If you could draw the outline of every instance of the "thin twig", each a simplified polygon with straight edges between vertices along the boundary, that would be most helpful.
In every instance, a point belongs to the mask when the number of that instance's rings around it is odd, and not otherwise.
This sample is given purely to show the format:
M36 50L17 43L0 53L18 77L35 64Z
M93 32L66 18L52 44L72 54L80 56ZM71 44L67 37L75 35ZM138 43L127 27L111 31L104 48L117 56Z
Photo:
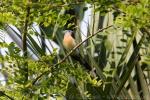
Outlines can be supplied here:
M54 65L54 67L57 66L66 60L68 57L69 56L78 48L86 41L94 36L98 33L113 26L112 24L111 26L105 27L107 28L100 29L95 33L89 36L83 41L78 44L65 56L61 61Z
M13 98L6 94L5 93L4 91L0 91L0 95L5 96L11 100L15 100Z
M64 3L66 2L62 3L58 4L59 3L55 3L51 2L53 3L49 2L43 2L45 3L39 2L33 2L29 4L31 5L29 6L38 6L43 7L44 6L48 6L53 8L54 7L59 7L72 6L76 5L85 4L85 2L69 3ZM25 3L22 1L17 1L13 2L6 2L9 4L13 4L17 5L21 6L23 6L21 5ZM0 3L1 6L6 5L4 3Z
M107 28L100 29L96 32L93 34L92 34L89 36L83 41L78 44L68 53L67 54L61 61L52 66L53 67L55 67L64 62L71 54L85 42L89 39L91 38L100 32L102 32L102 31L107 29L113 26L114 25L110 25L110 26L105 27ZM32 83L33 86L43 75L44 75L50 71L51 70L48 70L44 72L35 79Z

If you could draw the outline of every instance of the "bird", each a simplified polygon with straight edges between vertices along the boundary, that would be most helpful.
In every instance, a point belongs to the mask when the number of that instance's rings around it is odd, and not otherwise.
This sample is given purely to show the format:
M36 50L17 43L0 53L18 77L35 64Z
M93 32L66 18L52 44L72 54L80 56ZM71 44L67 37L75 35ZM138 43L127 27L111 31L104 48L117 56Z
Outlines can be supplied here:
M66 30L65 33L63 40L63 45L66 50L70 50L74 48L76 45L75 39L74 38L73 31L69 30Z
M74 37L74 32L71 30L66 30L64 36L63 40L63 44L64 48L68 51L73 49L77 44ZM87 62L85 59L85 58L82 57L79 51L80 50L75 50L77 51L73 51L75 52L70 56L77 61L82 65L83 65L83 67L89 71L93 70L92 69L92 68Z

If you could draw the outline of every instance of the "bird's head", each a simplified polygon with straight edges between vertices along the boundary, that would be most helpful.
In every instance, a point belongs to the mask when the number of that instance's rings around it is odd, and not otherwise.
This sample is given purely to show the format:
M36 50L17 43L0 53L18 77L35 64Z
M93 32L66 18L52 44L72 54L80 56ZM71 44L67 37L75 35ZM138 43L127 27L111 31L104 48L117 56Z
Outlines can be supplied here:
M64 36L70 36L71 35L74 39L74 32L71 30L65 30L64 32Z
M63 45L66 49L71 50L74 46L75 48L76 44L75 40L73 36L74 35L73 31L69 30L67 30L63 33L65 33L64 36L63 41Z

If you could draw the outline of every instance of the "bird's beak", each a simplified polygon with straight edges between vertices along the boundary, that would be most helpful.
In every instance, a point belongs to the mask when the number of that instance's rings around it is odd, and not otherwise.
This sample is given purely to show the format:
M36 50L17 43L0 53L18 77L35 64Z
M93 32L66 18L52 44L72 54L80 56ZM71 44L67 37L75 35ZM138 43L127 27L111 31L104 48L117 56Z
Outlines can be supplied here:
M65 35L65 34L67 31L68 30L64 30L63 32L62 30L62 34Z
M63 36L65 33L65 31L62 31Z

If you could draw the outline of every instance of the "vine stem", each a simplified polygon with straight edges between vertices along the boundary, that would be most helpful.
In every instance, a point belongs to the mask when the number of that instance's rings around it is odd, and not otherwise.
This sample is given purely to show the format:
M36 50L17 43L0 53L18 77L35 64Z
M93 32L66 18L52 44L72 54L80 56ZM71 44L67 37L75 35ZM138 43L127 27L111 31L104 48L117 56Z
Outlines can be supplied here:
M91 38L100 32L101 32L113 26L114 25L109 25L111 26L108 26L104 28L100 29L96 32L93 34L92 34L86 38L86 39L79 43L68 53L67 54L64 58L57 63L51 66L54 67L55 67L59 65L65 61L71 54L85 42L89 39ZM32 83L33 86L41 77L47 73L49 73L50 70L48 70L44 72L35 79Z

